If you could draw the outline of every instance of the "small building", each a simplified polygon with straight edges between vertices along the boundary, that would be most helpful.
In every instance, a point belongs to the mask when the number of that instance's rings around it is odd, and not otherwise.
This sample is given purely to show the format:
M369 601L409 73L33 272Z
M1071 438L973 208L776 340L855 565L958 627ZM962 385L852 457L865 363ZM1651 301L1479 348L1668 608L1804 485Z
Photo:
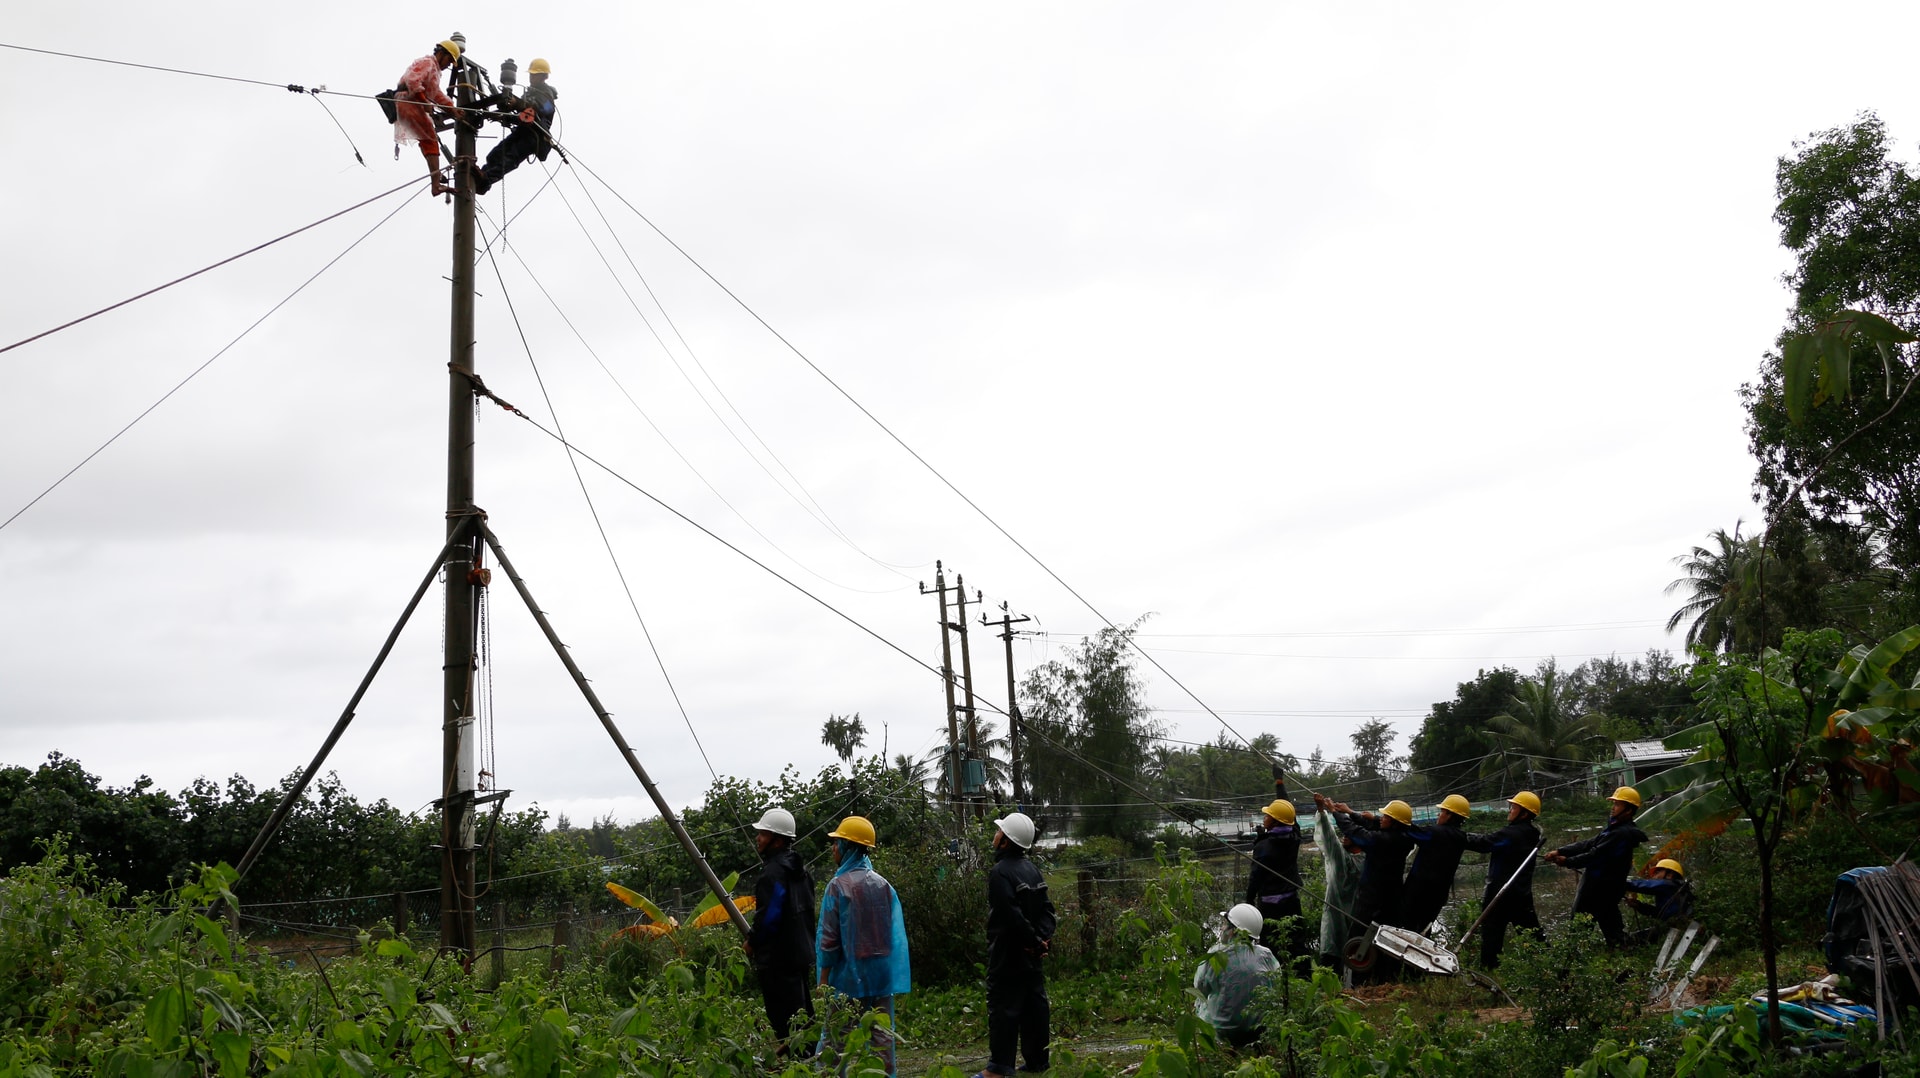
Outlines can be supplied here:
M1686 761L1696 755L1692 749L1668 749L1661 740L1616 741L1616 761L1610 766L1619 773L1624 784L1636 785L1659 773Z

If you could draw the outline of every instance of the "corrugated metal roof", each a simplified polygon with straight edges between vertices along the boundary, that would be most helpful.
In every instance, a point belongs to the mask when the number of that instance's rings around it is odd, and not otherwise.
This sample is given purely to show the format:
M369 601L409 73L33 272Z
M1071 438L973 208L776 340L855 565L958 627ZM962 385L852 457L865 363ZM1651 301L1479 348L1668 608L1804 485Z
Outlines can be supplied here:
M1661 740L1617 741L1616 747L1621 759L1630 764L1652 763L1681 760L1693 756L1693 750L1685 749L1674 750L1666 748Z

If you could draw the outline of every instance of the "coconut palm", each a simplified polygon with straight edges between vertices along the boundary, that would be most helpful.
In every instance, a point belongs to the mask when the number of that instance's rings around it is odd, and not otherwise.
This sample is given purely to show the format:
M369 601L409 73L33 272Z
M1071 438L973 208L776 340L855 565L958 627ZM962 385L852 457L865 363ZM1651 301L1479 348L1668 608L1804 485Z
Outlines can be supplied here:
M1709 534L1711 547L1695 546L1690 553L1674 559L1685 575L1671 582L1664 591L1669 595L1681 590L1687 599L1670 617L1665 629L1670 632L1691 618L1685 637L1686 648L1703 647L1716 652L1733 648L1743 589L1760 554L1761 542L1757 537L1741 537L1738 522L1732 534L1720 528Z
M924 789L929 779L928 763L907 753L897 753L894 758L890 769L906 784Z
M1504 784L1538 785L1541 779L1562 780L1580 771L1580 762L1591 759L1604 741L1605 716L1595 711L1576 715L1575 688L1559 673L1556 663L1551 658L1542 662L1534 677L1521 680L1505 711L1488 719L1488 734L1495 751L1482 762L1483 777L1499 777Z
M970 723L962 724L960 759L979 759L984 764L987 793L996 799L1003 799L1010 785L1009 742L1006 737L997 735L994 724L976 716ZM950 759L949 746L943 741L928 752L921 764L932 781L934 794L941 797L951 797L953 780L956 770Z

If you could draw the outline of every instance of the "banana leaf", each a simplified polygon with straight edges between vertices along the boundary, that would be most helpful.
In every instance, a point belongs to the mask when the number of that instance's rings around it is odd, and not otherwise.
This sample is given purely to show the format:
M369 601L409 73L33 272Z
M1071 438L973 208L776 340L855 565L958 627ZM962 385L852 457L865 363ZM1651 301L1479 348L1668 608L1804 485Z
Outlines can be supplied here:
M691 919L696 920L710 910L718 906L718 897L710 892L694 909ZM739 872L735 871L721 881L722 889L731 893L737 884L739 877Z
M1719 780L1721 773L1721 765L1717 760L1700 756L1696 757L1642 780L1636 788L1644 798L1664 798L1693 786L1700 785Z
M653 925L662 926L662 930L675 926L677 922L665 913L652 901L627 887L613 882L607 882L605 886L618 900L631 907L639 910L652 921ZM653 927L651 924L635 927Z
M685 927L691 929L705 928L728 923L729 916L725 908L715 899L710 906L690 920ZM735 905L743 914L753 911L756 907L756 899L752 896L735 896L733 900Z
M1889 670L1920 644L1920 625L1914 625L1887 637L1859 660L1850 673L1836 703L1841 706L1849 706L1868 699L1887 682L1891 680Z
M1723 781L1715 780L1687 786L1651 807L1640 818L1641 825L1677 831L1703 829L1726 824L1739 815L1740 808Z

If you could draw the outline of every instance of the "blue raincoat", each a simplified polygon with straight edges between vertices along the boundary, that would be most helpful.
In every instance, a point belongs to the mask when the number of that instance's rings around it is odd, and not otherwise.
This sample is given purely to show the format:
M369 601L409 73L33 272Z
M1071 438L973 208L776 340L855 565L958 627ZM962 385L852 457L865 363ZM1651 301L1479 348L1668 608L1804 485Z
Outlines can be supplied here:
M862 852L843 861L825 888L816 937L816 960L822 979L840 993L863 1000L909 993L911 983L908 944L900 902L892 885L873 870L870 856Z

